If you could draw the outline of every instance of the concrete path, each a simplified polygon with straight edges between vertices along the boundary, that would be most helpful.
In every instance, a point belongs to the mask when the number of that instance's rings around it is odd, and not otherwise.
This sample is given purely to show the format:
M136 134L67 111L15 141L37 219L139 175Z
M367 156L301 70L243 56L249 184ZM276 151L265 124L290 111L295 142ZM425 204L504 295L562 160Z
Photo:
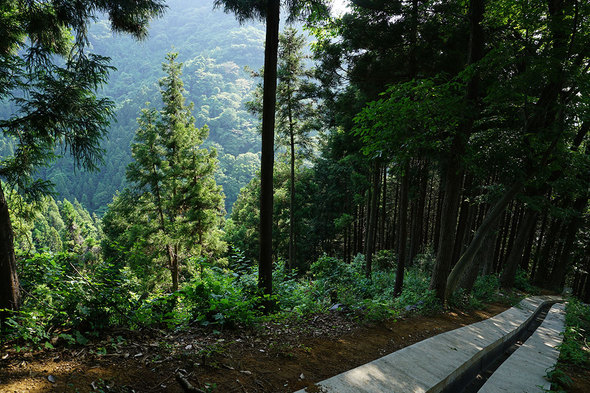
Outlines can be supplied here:
M556 304L551 308L542 324L521 347L516 350L494 373L479 391L481 393L511 393L522 392L531 393L544 392L550 388L550 382L544 378L548 370L556 364L559 354L557 346L561 344L563 337L561 333L565 328L565 308L563 304Z
M435 336L323 381L297 393L310 392L341 393L407 393L440 392L465 371L522 330L543 304L561 301L558 297L539 296L523 300L516 306L492 318ZM511 389L512 393L518 392Z

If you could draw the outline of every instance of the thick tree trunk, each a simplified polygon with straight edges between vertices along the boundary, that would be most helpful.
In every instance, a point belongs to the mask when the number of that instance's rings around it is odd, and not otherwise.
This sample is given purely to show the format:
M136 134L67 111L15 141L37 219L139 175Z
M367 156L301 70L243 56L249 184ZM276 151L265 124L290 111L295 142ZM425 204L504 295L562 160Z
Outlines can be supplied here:
M430 288L434 290L438 298L443 300L447 283L448 274L451 268L454 245L458 209L461 184L461 179L458 175L459 168L459 164L456 160L458 155L454 155L443 179L445 187L444 197L442 205L440 235L438 242L438 250L431 280Z
M537 212L528 208L524 214L524 217L518 229L518 233L512 248L506 260L500 279L500 283L503 288L510 288L514 286L514 282L517 269L523 256L526 243L531 233L534 229L534 225L537 217Z
M8 207L4 192L0 183L0 310L18 310L20 306L20 289L16 265L16 261L14 249L14 236ZM8 317L9 313L5 311L0 311L0 324Z
M495 230L497 227L497 220L486 236L479 250L475 259L475 262L468 266L461 280L460 287L464 289L466 293L471 293L475 282L480 271L481 270L485 276L487 270L491 270L491 266L493 263L493 258L495 242Z
M394 296L398 296L402 293L406 259L407 239L407 215L408 205L409 183L408 176L409 178L409 164L406 164L404 168L404 173L401 181L400 200L400 209L399 214L400 218L399 225L398 256L398 262L396 270L396 277L394 289Z
M273 178L274 156L274 135L276 100L278 47L279 35L280 0L267 0L265 53L264 68L262 130L260 211L260 230L258 286L262 289L264 294L270 296L272 292L272 257L273 253L272 238L273 216ZM265 301L266 312L270 311L271 303Z
M515 196L519 193L523 186L519 181L511 186L489 212L481 225L475 234L471 243L465 252L461 257L449 275L447 281L445 297L446 302L458 286L459 280L467 267L472 264L475 256L479 250L483 241L487 235L494 228L494 223L500 216Z
M475 106L478 100L479 92L479 73L474 73L467 84L465 99L465 109L464 118L453 139L449 153L449 164L446 171L444 180L445 186L445 196L443 204L443 210L441 218L442 222L437 258L431 281L430 287L435 290L436 296L445 302L449 292L448 283L456 286L463 271L464 265L449 282L448 272L453 262L453 253L457 219L457 213L462 180L457 175L461 172L460 157L463 156L467 139L472 132L473 124L477 112ZM469 5L469 13L470 35L467 64L471 65L477 62L483 57L484 43L483 28L481 24L486 3L482 0L470 0ZM473 250L469 263L477 250Z

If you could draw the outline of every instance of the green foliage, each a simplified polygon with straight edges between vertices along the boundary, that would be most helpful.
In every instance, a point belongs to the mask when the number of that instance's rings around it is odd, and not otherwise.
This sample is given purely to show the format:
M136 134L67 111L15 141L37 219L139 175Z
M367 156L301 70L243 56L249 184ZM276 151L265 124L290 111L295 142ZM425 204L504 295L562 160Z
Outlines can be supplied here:
M86 265L81 257L75 254L65 252L57 254L36 254L28 258L19 258L19 270L24 297L21 309L11 315L7 322L9 329L8 338L17 338L37 344L50 339L55 328L75 330L74 336L61 336L67 343L85 344L84 336L86 331L97 331L109 326L125 325L129 324L129 316L136 303L135 286L126 273L107 263L100 263L93 265Z
M538 294L540 289L531 284L527 272L519 267L516 273L514 283L514 287L523 291L530 294Z
M211 134L207 146L216 146L219 156L220 166L217 176L218 184L223 185L226 198L226 210L229 211L241 188L256 174L250 170L234 172L234 160L243 160L242 154L258 155L259 139L254 117L243 106L254 84L244 69L245 65L257 70L261 66L263 57L264 27L258 23L239 25L232 16L226 15L221 10L212 10L212 2L204 0L167 0L165 15L149 24L149 36L140 42L130 37L113 34L107 16L102 16L88 26L87 36L94 52L106 56L117 70L111 74L101 93L114 101L113 114L117 121L109 127L109 137L102 142L104 162L100 167L100 172L74 171L72 158L65 154L50 167L40 169L41 178L53 181L60 198L77 199L90 211L102 215L115 194L126 187L125 168L131 160L130 145L133 137L140 108L148 101L159 104L155 97L158 93L157 80L163 76L160 65L167 52L172 50L178 51L185 66L185 85L188 92L188 100L195 103L196 127L210 126ZM10 108L9 104L0 103L0 116Z
M560 347L560 360L573 365L581 367L590 368L590 352L587 347L587 343L590 338L590 306L581 302L576 298L570 297L566 306L566 319L565 321L566 327L563 341Z
M195 119L192 115L193 104L185 105L185 92L181 78L181 64L176 62L177 54L171 53L162 67L167 75L160 80L163 108L159 111L149 108L144 109L138 121L139 125L132 148L134 161L128 165L127 180L133 187L122 194L110 205L111 213L105 216L105 231L111 244L119 244L145 254L147 259L167 266L172 276L172 290L177 290L181 267L188 257L217 254L223 250L225 245L221 242L219 228L223 214L223 195L220 187L215 183L214 173L217 167L216 151L206 149L201 146L209 134L206 126L200 129L194 126Z
M500 287L499 276L495 274L489 274L491 275L481 276L477 277L476 281L475 281L472 293L475 298L483 302L492 302L496 300L498 292Z
M393 250L380 250L373 256L373 266L375 270L388 271L394 271L396 264L397 256Z
M67 200L57 201L51 196L46 196L36 202L28 202L16 192L8 189L7 200L11 214L11 221L15 235L15 250L24 253L32 253L45 250L58 253L64 250L81 255L88 261L96 261L100 253L99 243L103 236L98 218L90 215L86 209L75 199L73 203Z

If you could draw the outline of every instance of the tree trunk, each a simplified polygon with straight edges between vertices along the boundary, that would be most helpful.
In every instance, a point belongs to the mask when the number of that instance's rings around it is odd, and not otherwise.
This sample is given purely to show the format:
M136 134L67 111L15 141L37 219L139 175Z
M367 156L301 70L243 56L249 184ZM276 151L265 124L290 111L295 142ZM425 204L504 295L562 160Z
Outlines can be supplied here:
M522 209L514 202L514 208L512 214L512 220L508 237L503 255L502 261L500 265L501 266L500 270L504 269L506 262L512 250L516 236L517 228L519 228L519 223L521 219ZM522 250L519 257L519 262L522 255Z
M444 197L442 205L440 235L438 242L438 250L431 280L430 288L434 290L439 299L444 300L448 274L452 264L456 226L461 184L461 179L458 175L459 165L456 154L455 158L451 158L451 162L443 178L445 187Z
M366 259L366 277L371 279L372 267L372 262L375 245L375 236L377 229L377 222L380 194L380 173L379 166L376 162L374 165L373 181L370 204L368 214L367 240L366 245L366 251L365 255Z
M467 232L468 220L469 215L471 210L469 199L469 190L471 187L471 175L467 173L464 177L463 192L461 199L458 223L456 232L455 237L452 261L457 261L462 253L464 247L464 243L465 233Z
M401 182L400 199L400 206L399 217L400 215L399 228L398 255L398 262L396 270L396 277L394 289L394 296L398 296L401 294L403 287L403 283L406 259L407 239L407 215L408 205L409 183L409 164L404 165L404 171Z
M294 127L293 123L291 106L289 103L289 123L290 145L290 177L291 181L290 188L289 223L289 239L288 272L297 267L296 258L295 229L295 222L294 218L295 206L295 144Z
M500 279L500 283L503 288L512 288L514 285L515 275L523 255L526 244L531 232L534 230L534 226L537 216L537 212L528 208L524 214L524 217L518 229L518 233L512 248L506 260Z
M498 272L500 264L503 246L506 238L506 234L509 223L509 212L504 210L501 220L500 229L498 233L496 238L496 242L494 252L493 267L492 272Z
M380 226L380 249L386 249L386 239L385 232L387 217L387 166L384 166L383 170L382 189L382 204Z
M531 256L532 251L532 247L535 235L538 219L538 214L530 229L527 242L525 248L521 261L520 265L521 269L529 274L529 267Z
M408 261L411 264L423 245L424 209L425 211L428 178L427 165L423 162L419 164L419 183L420 187L419 192L419 198L416 206L414 224L412 230L410 253Z
M466 270L462 277L460 287L464 289L467 294L471 293L475 282L480 271L482 269L485 275L487 270L491 270L491 265L493 264L493 260L495 241L495 231L498 221L496 221L494 227L487 234L479 250L475 259L475 263L472 263Z
M541 250L540 255L541 256L538 263L536 273L534 279L534 284L540 286L545 286L547 281L547 277L550 271L550 261L549 257L552 253L555 243L560 227L560 221L556 218L554 218L550 226L549 231Z
M457 287L461 276L467 267L471 264L486 236L494 228L494 223L500 216L505 209L515 196L519 193L523 186L519 181L511 186L497 203L493 207L489 212L481 225L475 234L471 243L465 252L461 257L449 275L447 281L445 297L446 302Z
M0 183L0 310L18 310L20 306L20 289L16 265L16 261L14 249L14 236L8 207L4 192ZM9 312L4 311L0 311L0 324L3 325L4 320L9 316Z
M541 248L545 234L546 227L549 214L545 209L543 216L540 228L539 236L536 244L534 257L533 258L533 265L531 269L531 273L530 276L531 278L535 277Z
M261 162L260 219L259 269L258 285L266 296L272 295L272 258L273 196L274 137L277 79L277 71L280 7L280 0L267 0L265 53L264 68L263 91L262 135ZM264 301L267 313L272 305L270 301Z
M586 197L579 197L574 203L573 209L575 213L565 232L563 249L559 258L555 262L554 268L551 274L549 284L550 289L557 291L561 291L567 268L571 262L572 247L574 243L578 229L580 225L583 212L587 204L588 198Z
M425 217L424 234L424 243L426 247L431 246L430 237L430 227L432 220L431 221L432 215L432 211L431 211L433 203L432 203L434 191L434 179L429 176L427 171L427 180L430 185L428 188L428 195L427 200L428 200L427 204Z

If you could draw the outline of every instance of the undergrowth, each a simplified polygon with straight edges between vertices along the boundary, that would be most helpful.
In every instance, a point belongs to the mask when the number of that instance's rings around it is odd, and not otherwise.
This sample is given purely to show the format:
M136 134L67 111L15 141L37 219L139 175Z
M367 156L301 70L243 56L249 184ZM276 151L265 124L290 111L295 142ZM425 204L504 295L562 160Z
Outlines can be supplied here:
M272 302L275 306L271 313L264 313L260 306L263 302L257 284L258 273L257 267L237 252L224 261L224 268L202 258L191 260L180 289L173 294L149 290L139 277L126 267L107 262L88 263L75 254L62 253L58 254L44 253L19 258L19 272L24 295L21 310L11 314L3 326L2 339L37 348L51 348L56 341L66 345L85 345L91 337L108 328L119 327L134 329L153 327L180 330L195 326L209 327L216 330L257 326L264 321L306 317L315 313L342 312L357 320L378 321L410 312L429 313L442 308L433 291L429 289L430 269L434 262L431 254L420 255L412 266L405 270L403 291L400 296L394 296L395 270L395 256L392 252L380 254L380 261L369 279L365 275L363 255L358 255L350 264L325 255L313 263L305 274L288 271L283 262L276 263L273 274L273 294ZM496 300L498 285L497 275L478 277L472 296L458 295L455 306L471 307Z
M566 305L565 327L562 344L560 346L560 356L557 365L548 372L548 378L552 383L552 387L551 391L565 392L571 384L572 380L568 373L571 368L579 368L590 370L590 349L588 343L590 339L590 305L583 303L575 297L570 297Z

